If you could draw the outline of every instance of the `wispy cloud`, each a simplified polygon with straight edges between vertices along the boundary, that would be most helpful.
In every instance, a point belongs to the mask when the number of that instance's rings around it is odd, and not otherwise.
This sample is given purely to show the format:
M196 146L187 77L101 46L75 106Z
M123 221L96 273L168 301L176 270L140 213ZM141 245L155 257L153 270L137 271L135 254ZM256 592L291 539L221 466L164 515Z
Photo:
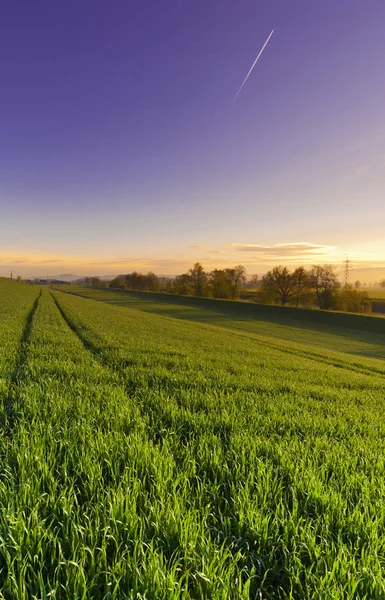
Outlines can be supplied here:
M186 247L176 254L154 255L95 257L34 254L25 256L22 252L2 252L0 258L0 276L8 276L10 271L25 276L55 275L70 272L80 276L93 274L102 275L125 273L135 270L142 272L154 271L159 274L175 275L187 271L194 262L200 262L207 271L217 268L227 268L240 263L244 265L249 273L262 273L279 264L284 264L293 268L300 265L309 266L313 264L330 263L340 267L347 256L352 262L352 269L357 270L365 268L369 269L377 267L381 270L377 277L384 277L385 262L379 253L359 252L357 246L351 249L305 241L297 241L273 244L236 243L208 244L199 244ZM365 279L369 279L369 272Z
M252 252L260 258L265 257L291 257L324 255L329 254L335 250L334 246L321 245L305 242L292 242L288 243L281 243L272 245L246 244L234 243L229 246L235 251L248 252Z
M206 252L210 254L220 254L221 252L220 250L211 248L207 245L189 245L188 248L195 250L202 251Z
M355 264L379 263L377 254L373 253L352 251L347 248L341 248L330 245L318 244L307 242L291 242L287 243L279 243L271 245L234 243L227 246L228 248L236 252L248 253L254 263L267 266L276 263L281 263L291 265L322 263L342 264L347 257Z
M43 265L58 264L65 262L64 260L58 259L46 259L48 260L43 260L39 263Z

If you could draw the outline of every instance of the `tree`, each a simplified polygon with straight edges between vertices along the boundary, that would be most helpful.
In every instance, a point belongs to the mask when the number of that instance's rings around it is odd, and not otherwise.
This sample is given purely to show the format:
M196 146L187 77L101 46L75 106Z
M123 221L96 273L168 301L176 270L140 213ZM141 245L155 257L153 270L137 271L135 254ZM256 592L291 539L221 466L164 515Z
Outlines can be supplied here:
M361 282L358 280L357 280L354 285L355 289L357 289L358 290L361 286Z
M173 293L174 291L174 286L172 281L171 278L164 278L163 284L163 288L166 293Z
M92 277L91 276L89 285L91 285L93 287L101 287L101 279L98 277Z
M267 272L263 277L262 282L263 290L269 293L272 293L279 298L282 306L283 306L298 294L298 282L292 273L286 267L278 266Z
M174 289L177 294L184 295L191 295L193 290L192 285L192 280L191 276L187 273L179 275L175 278L174 283Z
M310 272L310 279L312 287L314 288L318 304L320 309L329 309L332 304L333 291L339 286L334 266L325 264L327 265L314 265Z
M189 273L191 280L195 296L203 296L206 287L208 282L208 277L204 270L203 266L198 262L189 270Z
M146 283L145 278L141 273L135 271L125 276L127 288L133 291L146 289L145 288Z
M148 290L154 292L158 291L160 287L160 284L159 279L156 274L152 272L148 272L146 276L146 279Z
M304 294L309 288L309 276L307 272L304 267L301 266L294 270L293 275L292 275L295 283L296 293L295 295L296 307L298 307L299 303L302 298Z
M127 285L126 281L125 276L122 275L115 278L110 282L109 287L119 289L127 289Z
M227 279L225 270L220 270L216 269L209 274L209 282L211 286L214 299L215 298L220 298L225 299L231 296L232 292Z
M260 283L258 274L253 274L251 277L250 281L248 283L249 286L253 288L258 288Z
M356 289L348 288L344 288L336 295L333 308L344 311L348 312L363 313L372 313L372 302L368 296L367 292L361 292Z
M238 293L240 287L243 282L246 281L246 273L244 265L238 265L232 269L225 269L226 277L227 281L231 291L231 299L234 299Z
M380 287L385 288L385 279L383 279L380 283Z

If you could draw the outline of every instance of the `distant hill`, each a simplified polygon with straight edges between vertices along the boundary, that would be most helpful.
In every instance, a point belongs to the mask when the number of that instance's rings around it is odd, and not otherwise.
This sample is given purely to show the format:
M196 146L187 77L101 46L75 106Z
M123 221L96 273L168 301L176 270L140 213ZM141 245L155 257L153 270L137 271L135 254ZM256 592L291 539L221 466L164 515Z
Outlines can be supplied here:
M57 280L66 281L71 282L69 281L74 281L80 278L80 276L79 275L71 274L58 274L60 275L56 275L41 277L39 277L39 279L46 280L53 280L53 279Z
M67 274L61 274L48 276L38 277L38 279L43 280L57 280L69 282L79 282L84 281L84 280L86 276L85 275ZM107 275L105 276L99 276L101 280L110 280L114 278L114 276L112 275Z

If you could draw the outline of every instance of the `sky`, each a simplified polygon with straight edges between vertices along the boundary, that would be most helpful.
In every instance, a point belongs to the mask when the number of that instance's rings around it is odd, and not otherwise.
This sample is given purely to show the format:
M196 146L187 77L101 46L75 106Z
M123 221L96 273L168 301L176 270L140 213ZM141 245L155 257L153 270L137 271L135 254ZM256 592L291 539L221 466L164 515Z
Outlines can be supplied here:
M385 153L384 0L119 0L37 0L3 0L0 11L0 276L50 276L65 273L103 275L152 270L159 274L180 274L199 260L208 270L244 264L248 273L262 274L279 263L290 266L332 263L339 267L347 256L363 281L385 279ZM234 97L272 28L274 33L235 102Z

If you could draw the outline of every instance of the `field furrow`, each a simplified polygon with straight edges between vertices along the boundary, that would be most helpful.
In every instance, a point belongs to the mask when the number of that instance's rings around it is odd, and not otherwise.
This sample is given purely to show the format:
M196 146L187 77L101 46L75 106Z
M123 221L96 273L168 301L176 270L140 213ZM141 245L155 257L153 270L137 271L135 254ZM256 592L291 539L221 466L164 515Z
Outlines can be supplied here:
M0 313L0 342L1 346L0 361L0 388L1 410L1 432L8 428L15 415L14 397L14 389L22 373L29 341L33 317L38 303L39 289L29 288L14 283L1 290Z

